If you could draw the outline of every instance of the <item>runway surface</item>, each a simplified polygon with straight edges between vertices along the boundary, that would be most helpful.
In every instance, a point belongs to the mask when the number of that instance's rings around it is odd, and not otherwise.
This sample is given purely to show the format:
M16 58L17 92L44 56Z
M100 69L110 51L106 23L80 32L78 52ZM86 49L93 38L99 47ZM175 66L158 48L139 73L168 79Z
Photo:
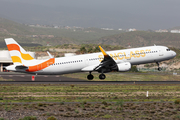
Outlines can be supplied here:
M83 80L72 78L70 78L59 75L39 75L35 76L37 75L25 74L0 74L0 77L4 78L2 79L7 79L9 81L26 82L30 81L28 82L32 81L32 76L36 77L35 78L34 82L35 80L37 83L37 81L41 82L54 81L58 82L59 81L85 81Z
M4 79L8 79L8 81L0 81L0 84L180 84L180 81L88 81L74 78L70 78L59 75L39 75L35 76L35 80L33 82L32 79L32 75L26 74L0 74L0 78L1 77Z
M0 81L0 84L180 84L180 82L176 81L135 81L137 82L129 81L58 81L60 82L56 81L42 81L44 82L40 81L42 82L38 81Z

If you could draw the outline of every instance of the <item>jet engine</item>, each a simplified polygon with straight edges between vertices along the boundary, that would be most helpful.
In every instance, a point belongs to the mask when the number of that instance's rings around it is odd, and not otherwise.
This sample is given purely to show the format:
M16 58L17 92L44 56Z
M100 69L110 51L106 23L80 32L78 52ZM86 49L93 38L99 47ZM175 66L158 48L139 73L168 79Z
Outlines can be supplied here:
M131 64L128 62L125 62L117 64L118 70L119 72L123 72L128 71L131 69Z

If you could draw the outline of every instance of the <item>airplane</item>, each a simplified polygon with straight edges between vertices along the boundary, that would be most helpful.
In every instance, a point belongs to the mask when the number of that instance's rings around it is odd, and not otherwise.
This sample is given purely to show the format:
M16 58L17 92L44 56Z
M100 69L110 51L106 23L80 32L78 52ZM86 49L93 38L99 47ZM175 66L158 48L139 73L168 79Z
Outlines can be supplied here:
M96 72L100 73L99 78L99 79L104 80L106 77L104 73L110 72L113 71L123 72L128 71L130 70L132 65L136 65L150 63L156 63L158 67L159 72L163 69L159 66L159 62L171 59L175 57L177 53L164 46L155 46L157 45L152 46L135 48L128 49L116 50L106 52L100 45L99 47L101 51L102 52L95 53L78 55L74 56L64 57L55 58L48 52L47 52L50 58L48 59L42 60L38 60L34 58L29 54L12 38L6 38L5 41L11 57L13 62L13 65L7 66L6 69L10 71L29 73L40 75L56 75L72 73L81 72L89 72L89 75L87 75L87 79L89 80L93 80L94 76L93 77L92 72Z

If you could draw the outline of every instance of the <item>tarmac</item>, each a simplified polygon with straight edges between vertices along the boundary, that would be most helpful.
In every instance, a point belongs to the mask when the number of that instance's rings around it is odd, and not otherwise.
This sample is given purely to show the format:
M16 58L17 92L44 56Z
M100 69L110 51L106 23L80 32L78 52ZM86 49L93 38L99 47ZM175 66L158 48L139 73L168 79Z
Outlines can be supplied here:
M1 77L4 79L6 79L6 82L5 80L0 81L0 84L180 84L180 81L122 81L105 81L101 80L99 81L95 81L83 80L74 78L70 78L60 75L32 75L30 74L8 73L5 74L1 73L0 76ZM34 79L31 77L34 76Z

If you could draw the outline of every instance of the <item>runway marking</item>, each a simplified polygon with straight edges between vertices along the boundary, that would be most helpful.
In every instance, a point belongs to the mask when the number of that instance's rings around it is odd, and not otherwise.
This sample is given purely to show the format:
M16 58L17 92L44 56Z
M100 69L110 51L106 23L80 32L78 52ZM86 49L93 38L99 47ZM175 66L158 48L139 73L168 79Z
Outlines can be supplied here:
M49 76L45 76L43 77L47 77Z

